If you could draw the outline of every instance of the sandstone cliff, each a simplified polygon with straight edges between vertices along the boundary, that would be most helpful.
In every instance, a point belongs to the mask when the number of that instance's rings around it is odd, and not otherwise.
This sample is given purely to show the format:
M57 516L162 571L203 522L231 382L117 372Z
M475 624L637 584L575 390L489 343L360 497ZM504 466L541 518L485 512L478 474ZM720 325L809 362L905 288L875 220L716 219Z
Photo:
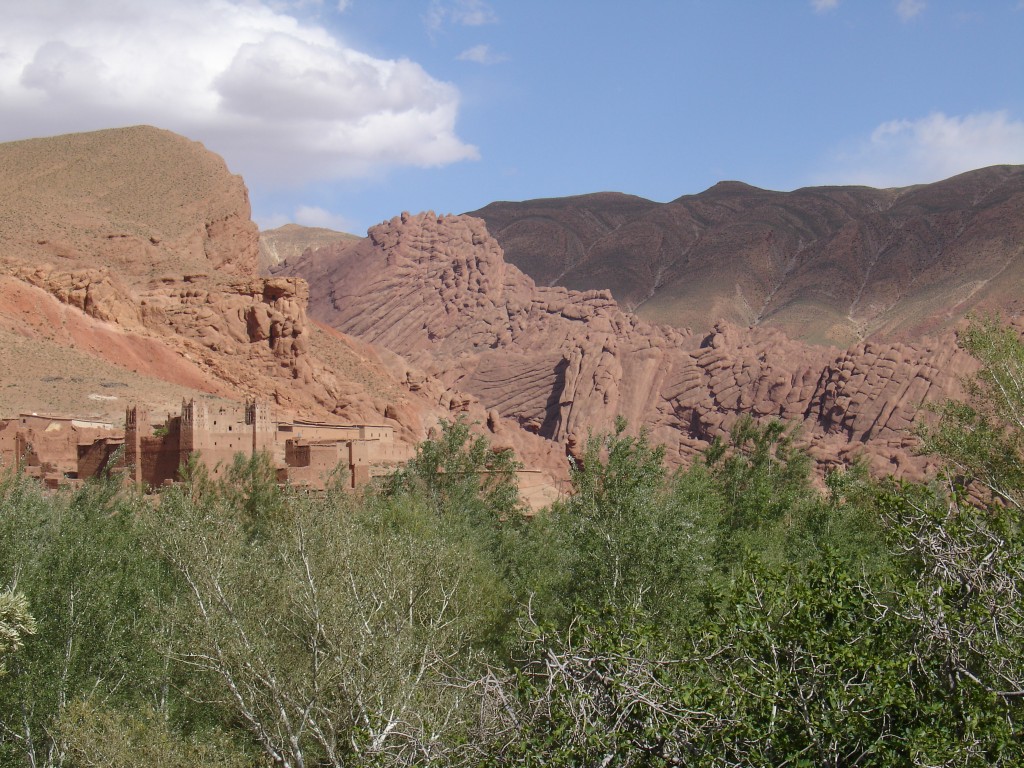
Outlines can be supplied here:
M498 444L514 448L529 466L543 465L548 494L567 473L559 448L502 420L475 401L392 355L307 319L308 285L298 277L257 277L258 230L251 221L247 192L240 178L229 173L222 160L197 143L155 128L133 128L0 144L0 356L5 415L34 411L118 419L127 401L138 401L157 411L174 409L181 398L195 396L237 401L252 396L271 399L279 414L395 426L398 437L411 445L423 439L439 420L459 411L496 435Z
M913 439L906 430L920 414L921 403L958 393L958 375L971 369L971 360L957 351L951 337L911 344L868 342L844 350L801 343L773 329L745 329L722 323L705 336L649 323L622 309L607 291L574 291L561 287L542 287L503 259L502 250L481 219L466 216L440 217L405 214L370 230L368 240L310 251L281 268L279 274L302 275L311 283L311 316L371 343L387 347L456 390L468 392L483 404L571 452L578 450L589 432L609 429L618 414L668 446L670 461L684 462L714 437L723 435L742 412L800 422L813 454L824 464L848 461L863 453L877 470L920 476L926 462L913 454Z

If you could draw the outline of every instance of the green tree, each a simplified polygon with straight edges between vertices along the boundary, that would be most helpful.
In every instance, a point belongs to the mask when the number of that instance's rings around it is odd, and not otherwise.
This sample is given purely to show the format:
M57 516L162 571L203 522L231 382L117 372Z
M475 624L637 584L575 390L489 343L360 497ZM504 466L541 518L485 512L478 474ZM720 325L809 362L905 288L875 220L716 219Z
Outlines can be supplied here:
M1016 765L1022 756L1007 709L978 687L951 689L944 684L945 657L921 641L921 620L910 607L915 599L913 582L879 580L848 570L848 562L828 556L799 568L767 569L751 563L726 602L727 608L697 632L692 641L699 663L701 696L694 698L728 724L705 743L713 764L840 766L853 765Z
M925 448L947 463L945 483L932 488L901 488L892 493L890 511L894 538L916 580L918 599L911 609L921 628L921 642L945 658L947 685L952 689L976 687L996 697L1019 716L1024 694L1024 534L1024 345L1018 332L992 318L975 318L958 337L959 344L976 358L982 367L966 385L969 403L949 402L938 408L938 423L920 431Z
M119 486L110 481L90 483L75 493L45 494L34 480L12 476L0 483L0 580L14 582L31 604L37 631L31 642L9 659L7 675L0 679L0 764L54 765L63 759L56 725L69 704L84 695L113 706L145 700L158 709L167 705L166 669L156 640L161 631L152 608L166 595L161 565L141 548L136 525L141 500L121 494Z
M715 440L704 454L704 460L712 476L723 506L722 513L718 518L719 533L715 559L723 567L730 567L752 550L780 562L786 560L785 551L786 531L820 502L820 496L811 485L811 458L798 444L794 430L776 419L760 425L748 416L742 416L732 428L728 441Z
M584 610L563 630L536 623L529 614L521 623L523 662L514 675L493 676L481 709L487 716L484 731L489 754L486 763L495 766L661 766L690 764L694 744L723 725L716 714L689 701L688 666L675 657L663 633L638 606L612 606L599 614Z
M107 768L135 768L139 766L159 766L163 768L192 768L199 766L214 768L247 768L255 764L254 756L245 752L225 732L214 730L203 734L203 738L185 734L162 712L155 711L150 703L142 702L132 707L111 708L89 698L69 702L56 726L57 738L66 763L75 766L103 766Z
M393 494L414 489L421 489L440 513L459 515L484 528L492 526L496 521L512 519L522 511L519 499L516 470L520 468L510 450L494 451L483 435L473 435L469 424L462 418L455 421L441 421L441 436L421 442L415 456L404 469L390 476L385 485L387 492Z
M977 374L964 382L969 401L965 403L951 400L937 408L939 418L937 425L921 427L919 434L923 439L923 450L941 457L953 469L957 482L984 494L986 498L1020 510L1024 504L1024 367L1024 347L1016 330L1001 325L995 317L973 318L969 326L958 335L958 344L978 361L981 367Z
M531 566L519 568L525 576L519 595L532 596L531 607L539 621L567 625L579 610L599 611L605 608L641 605L659 621L675 623L687 615L707 569L708 532L702 523L701 495L694 482L689 485L692 495L682 493L666 480L663 446L653 446L646 435L629 436L625 420L619 420L613 433L590 437L581 459L572 466L571 475L575 492L569 499L532 519L520 543L520 556L528 558Z
M16 592L12 589L0 592L0 678L6 673L6 658L24 646L25 637L34 634L36 630L35 621L29 611L28 601L23 594Z
M463 683L478 665L477 645L504 607L504 594L485 548L466 539L456 524L438 515L432 499L411 492L394 495L329 495L325 498L288 493L282 497L283 513L264 519L259 537L251 534L245 500L220 493L195 498L183 487L164 492L158 512L150 518L149 540L176 575L186 597L174 606L174 619L180 630L171 657L189 672L186 694L194 701L219 706L268 760L282 766L369 764L425 764L450 760L449 746L465 743L472 699Z
M681 644L637 607L616 608L599 615L583 612L564 629L550 629L525 620L523 627L523 661L517 674L507 676L491 689L490 758L494 765L734 766L738 765L873 766L915 765L1012 766L1024 759L1014 704L977 685L949 686L947 657L941 647L924 642L913 582L869 577L849 569L847 560L825 553L815 562L780 568L749 562L723 598L721 610L687 624Z

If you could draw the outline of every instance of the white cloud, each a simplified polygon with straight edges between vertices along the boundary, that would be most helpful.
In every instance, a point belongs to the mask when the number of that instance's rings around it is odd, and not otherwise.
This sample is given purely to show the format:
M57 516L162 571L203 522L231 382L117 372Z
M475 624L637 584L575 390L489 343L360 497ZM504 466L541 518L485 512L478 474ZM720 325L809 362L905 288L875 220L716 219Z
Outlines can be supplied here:
M479 26L498 22L498 18L493 9L483 0L457 0L452 11L452 17L454 22L467 26Z
M326 228L346 232L353 232L357 226L344 216L330 212L321 207L313 206L300 206L295 210L294 222L305 226Z
M436 80L413 61L377 59L347 46L325 28L299 19L258 0L176 0L172 3L129 0L37 0L8 7L0 33L0 140L146 123L178 131L225 155L232 169L250 178L295 183L368 174L392 166L437 166L479 156L475 147L463 143L454 130L460 95L452 85Z
M811 4L815 12L822 13L836 9L839 5L839 0L811 0Z
M504 61L508 58L503 55L492 52L487 44L480 44L463 51L457 56L457 60L474 62L485 65L490 65Z
M873 131L870 138L854 151L842 153L836 157L831 170L826 170L817 180L821 183L862 184L879 187L903 186L936 181L970 170L997 164L1024 164L1024 121L1012 119L1005 110L950 117L938 111L918 120L894 120L882 124Z
M438 31L447 24L452 24L466 26L480 26L498 22L498 16L490 5L484 0L455 0L448 2L444 0L432 0L423 19L428 30L432 33Z
M318 206L310 205L298 205L291 214L278 212L267 215L254 214L254 219L261 231L275 229L286 224L293 223L311 227L321 227L349 233L357 233L360 228L354 221L340 214L334 213Z
M926 6L925 0L898 0L896 7L897 13L904 22L911 20L925 10Z

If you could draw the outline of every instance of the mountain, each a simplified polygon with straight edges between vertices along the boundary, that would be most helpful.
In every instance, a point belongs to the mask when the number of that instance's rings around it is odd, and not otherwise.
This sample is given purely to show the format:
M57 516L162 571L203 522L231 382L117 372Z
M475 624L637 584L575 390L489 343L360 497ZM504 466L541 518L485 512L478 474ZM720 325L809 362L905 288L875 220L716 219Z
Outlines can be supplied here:
M699 194L684 196L665 204L615 193L492 204L470 214L482 218L510 261L542 284L581 290L608 289L622 305L649 320L706 333L719 319L744 326L775 327L793 338L842 346L866 339L911 341L950 328L970 310L998 309L1012 315L1021 312L1024 292L1024 166L993 166L932 184L898 189L855 187L816 187L787 192L768 191L737 182L722 182Z
M667 446L669 462L681 465L746 413L801 423L803 438L822 468L864 456L876 471L917 478L929 468L908 428L924 415L922 404L961 394L960 379L975 363L956 347L952 327L967 308L997 307L1013 315L1020 292L1021 168L990 168L930 186L899 190L832 188L775 194L730 182L666 205L615 194L487 207L507 211L508 225L469 216L402 215L371 229L366 239L343 237L314 249L294 227L271 235L301 251L259 277L259 241L243 181L200 144L156 128L137 127L0 144L0 349L5 416L34 411L117 420L130 400L159 412L175 409L183 396L233 403L252 396L271 400L277 413L359 423L389 423L408 445L423 439L440 419L462 415L537 470L545 494L567 478L566 453L578 456L589 433L610 429L619 415ZM529 246L534 269L551 268L551 279L594 278L587 291L540 284L508 261L492 229ZM615 260L613 243L632 244L633 261ZM542 207L545 215L520 216L516 205ZM764 307L753 319L742 314L754 298ZM671 324L648 319L673 310Z
M504 259L502 249L482 218L425 214L400 216L370 229L367 240L310 250L273 271L276 276L303 277L310 285L310 314L317 319L365 341L393 350L412 364L572 454L579 455L589 433L611 429L617 416L626 416L634 430L646 429L654 440L665 445L670 464L686 462L745 413L801 423L803 437L821 466L845 463L862 454L878 472L921 478L928 461L914 454L915 439L907 430L921 412L921 404L960 393L959 375L972 371L973 361L957 349L951 334L913 343L866 341L844 350L793 340L776 328L747 328L721 323L705 335L651 323L622 308L606 290L575 291L559 286L542 286Z
M258 267L260 274L264 274L271 267L291 257L298 257L306 248L319 247L338 241L359 240L358 236L325 228L304 226L290 223L273 229L261 231L259 237L259 250Z
M308 284L299 277L257 277L258 231L251 219L247 190L241 178L230 173L221 158L186 138L151 127L142 126L0 144L0 354L3 418L26 411L120 421L131 401L158 413L176 412L183 397L227 403L254 397L269 400L278 414L363 424L390 424L407 445L423 440L441 418L451 418L453 402L475 422L488 425L498 444L515 449L528 465L550 468L542 484L566 478L564 460L550 443L521 429L390 353L307 318Z

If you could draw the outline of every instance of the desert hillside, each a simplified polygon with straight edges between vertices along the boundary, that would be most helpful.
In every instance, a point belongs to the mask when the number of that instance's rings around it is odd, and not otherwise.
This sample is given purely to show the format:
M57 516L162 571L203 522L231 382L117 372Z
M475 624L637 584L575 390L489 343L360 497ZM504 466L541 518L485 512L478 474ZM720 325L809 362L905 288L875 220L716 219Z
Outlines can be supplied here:
M257 277L258 231L251 219L246 187L217 156L197 143L163 130L142 126L0 144L0 354L4 418L24 411L122 421L126 404L136 401L159 414L176 411L183 397L236 402L253 396L270 401L278 413L358 424L390 424L408 445L422 440L440 419L463 413L494 435L497 443L515 449L528 466L546 468L548 480L565 478L564 456L552 444L487 411L478 401L421 372L398 357L307 318L308 285L301 277Z
M951 335L911 343L868 341L844 349L806 344L772 328L744 328L724 323L702 335L648 322L621 307L607 291L579 291L540 285L504 259L502 249L482 219L466 216L439 217L431 214L403 215L371 229L367 240L309 251L277 270L277 275L302 276L311 284L311 316L364 340L391 349L451 387L474 395L481 403L575 454L591 432L611 429L616 416L625 416L635 429L646 428L655 440L668 446L668 460L681 465L746 413L799 423L815 457L825 465L866 455L877 471L920 476L925 461L914 455L914 439L908 431L924 403L959 393L959 377L973 362L958 350Z
M147 126L132 127L6 143L0 146L0 245L5 261L58 264L68 269L107 268L127 284L141 286L183 274L216 272L239 277L255 275L258 231L251 219L247 191L241 178L230 173L221 158L182 136Z
M299 257L306 248L316 248L340 241L352 241L361 239L355 235L326 228L304 226L291 223L275 228L261 231L259 237L259 252L258 267L261 275L270 268L290 258Z
M483 218L509 260L543 285L559 285L578 290L608 289L621 304L649 320L706 333L716 321L778 328L793 338L842 346L868 339L911 341L950 328L971 309L998 309L1016 315L1024 288L1024 166L993 166L932 184L898 189L858 187L814 187L786 193L768 191L737 182L722 182L699 194L684 196L665 204L613 193L520 202L496 202L470 214Z

